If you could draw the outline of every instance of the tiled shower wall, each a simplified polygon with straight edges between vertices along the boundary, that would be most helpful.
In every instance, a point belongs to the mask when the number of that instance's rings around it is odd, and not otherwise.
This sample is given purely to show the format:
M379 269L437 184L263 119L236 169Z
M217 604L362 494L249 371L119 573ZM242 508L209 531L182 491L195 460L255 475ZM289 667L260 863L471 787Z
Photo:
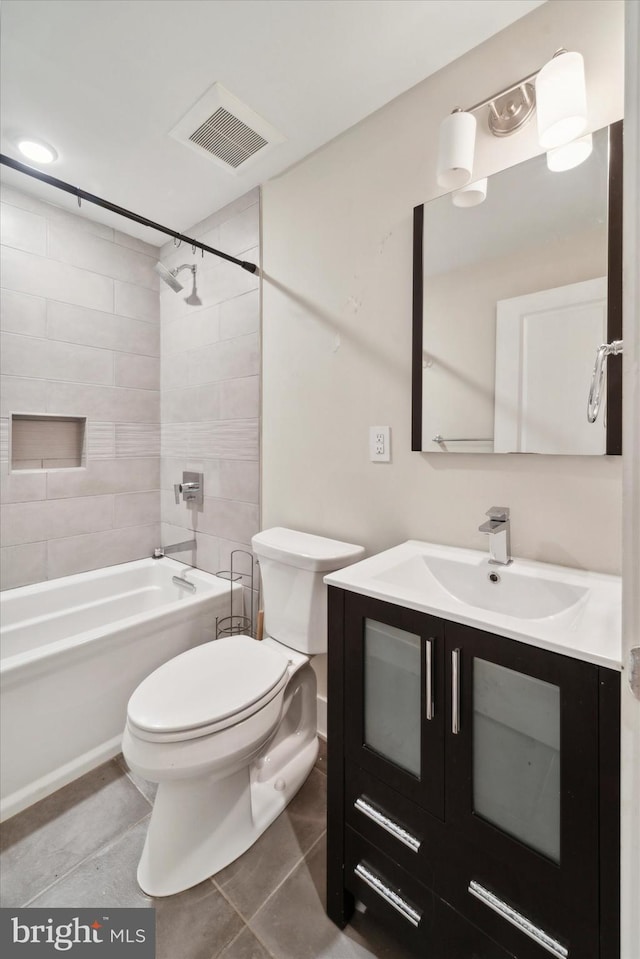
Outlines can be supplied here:
M258 277L214 256L169 242L161 250L161 261L171 269L186 263L197 265L196 283L202 306L196 307L184 303L191 290L191 274L185 270L178 275L186 289L178 294L165 285L161 290L162 364L162 544L174 543L196 537L197 550L176 554L177 558L213 573L230 568L232 549L250 550L251 537L259 528L260 295ZM188 235L243 260L259 264L259 190L255 190L188 230ZM173 485L181 481L184 469L204 473L204 505L199 511L181 500L176 506ZM241 554L235 554L234 568L247 575L252 563Z
M2 484L1 528L2 586L8 588L136 559L150 554L160 541L160 338L158 278L153 269L158 249L122 233L78 216L8 187L2 194L2 310L2 385L0 465ZM84 468L12 472L9 467L8 430L10 413L45 413L87 418Z

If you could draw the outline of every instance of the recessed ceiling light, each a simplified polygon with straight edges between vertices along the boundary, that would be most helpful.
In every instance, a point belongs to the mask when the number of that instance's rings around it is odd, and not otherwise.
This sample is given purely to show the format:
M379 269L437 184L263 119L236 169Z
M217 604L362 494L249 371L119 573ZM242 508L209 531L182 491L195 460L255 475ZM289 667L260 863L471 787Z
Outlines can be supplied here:
M34 162L47 164L56 160L58 156L57 151L52 147L43 141L34 139L23 139L18 142L17 147L23 155Z

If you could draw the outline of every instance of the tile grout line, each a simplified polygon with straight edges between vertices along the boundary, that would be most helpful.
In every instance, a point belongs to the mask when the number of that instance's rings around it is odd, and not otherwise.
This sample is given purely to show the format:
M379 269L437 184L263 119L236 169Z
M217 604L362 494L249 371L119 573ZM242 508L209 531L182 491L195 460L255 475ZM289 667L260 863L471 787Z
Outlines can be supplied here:
M247 919L221 886L218 883L213 876L208 879L232 907L246 925L250 928L250 923L255 916L261 911L264 906L281 887L317 844L326 834L326 827L320 835L311 845L295 862L291 868L269 894L254 913L251 919Z
M307 858L326 837L326 827L317 839L311 845L276 887L272 890L264 901L249 920L245 920L249 928L254 935L259 938L257 933L251 924L280 889L283 885L292 875L295 871Z
M242 928L238 933L231 941L224 946L222 951L215 954L210 959L218 959L219 956L222 955L236 943L240 936L247 931L252 935L264 950L269 958L270 959L279 959L267 947L260 937L250 927L245 920Z
M114 845L122 839L148 817L151 813L147 813L129 826L122 832L108 841L76 864L66 872L60 875L51 883L42 889L34 896L26 902L22 904L20 908L27 908L38 898L74 873L78 868L95 858L99 854ZM141 893L147 898L152 899L145 893Z

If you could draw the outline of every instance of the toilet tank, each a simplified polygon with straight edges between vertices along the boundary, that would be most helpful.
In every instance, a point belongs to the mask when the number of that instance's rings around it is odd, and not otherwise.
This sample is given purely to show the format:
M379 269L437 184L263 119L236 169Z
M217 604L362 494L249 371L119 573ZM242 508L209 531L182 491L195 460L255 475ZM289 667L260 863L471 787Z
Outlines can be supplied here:
M252 538L252 547L260 565L263 595L265 633L284 645L306 654L317 654L327 652L327 593L323 578L328 572L343 568L363 558L365 551L363 547L281 527L263 530Z

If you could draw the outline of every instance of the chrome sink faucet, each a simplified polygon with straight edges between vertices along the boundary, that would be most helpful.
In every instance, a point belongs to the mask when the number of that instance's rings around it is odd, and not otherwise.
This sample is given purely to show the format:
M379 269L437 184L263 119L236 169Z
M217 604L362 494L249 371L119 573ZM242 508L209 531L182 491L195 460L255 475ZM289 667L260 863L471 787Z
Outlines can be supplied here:
M489 534L489 548L490 556L489 563L496 565L509 565L512 561L510 550L510 509L505 507L491 507L486 514L490 518L479 527L479 531Z

